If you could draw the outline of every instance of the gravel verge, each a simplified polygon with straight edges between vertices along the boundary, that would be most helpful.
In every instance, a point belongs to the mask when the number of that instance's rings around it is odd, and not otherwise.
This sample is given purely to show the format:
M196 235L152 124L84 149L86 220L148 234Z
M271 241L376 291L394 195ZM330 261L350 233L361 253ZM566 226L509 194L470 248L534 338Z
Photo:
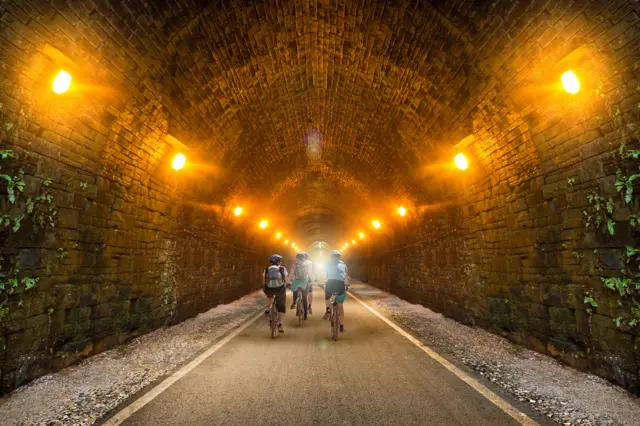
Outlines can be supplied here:
M74 366L40 378L0 399L0 422L3 426L18 425L91 425L126 399L154 381L171 372L181 364L207 347L228 331L264 308L264 298L261 292L255 292L231 303L218 306L172 327L164 327L134 339L126 345L95 355Z
M626 391L595 375L584 373L562 364L552 358L517 345L504 338L481 329L467 326L432 311L421 305L415 305L369 285L352 280L351 292L387 314L431 348L441 354L461 362L514 397L548 418L562 425L640 425L640 400Z

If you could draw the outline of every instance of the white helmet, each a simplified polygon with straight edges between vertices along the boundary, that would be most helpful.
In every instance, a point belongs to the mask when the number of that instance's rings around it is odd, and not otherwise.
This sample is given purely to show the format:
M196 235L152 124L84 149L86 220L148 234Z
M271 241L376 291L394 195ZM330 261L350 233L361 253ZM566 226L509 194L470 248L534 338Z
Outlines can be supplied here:
M333 256L337 257L341 257L341 252L338 250L333 250L331 253L332 258Z

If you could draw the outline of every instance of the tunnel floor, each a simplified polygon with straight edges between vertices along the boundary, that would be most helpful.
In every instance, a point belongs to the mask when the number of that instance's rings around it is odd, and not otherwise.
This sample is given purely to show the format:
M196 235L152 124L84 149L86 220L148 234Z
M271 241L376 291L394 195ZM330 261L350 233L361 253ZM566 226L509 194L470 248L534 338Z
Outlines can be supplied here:
M347 302L347 331L338 342L329 342L329 328L318 312L321 289L315 291L315 312L300 330L291 311L285 321L285 333L274 342L270 339L264 317L249 323L263 308L263 297L259 291L228 305L222 305L183 323L142 336L127 346L108 351L71 368L41 378L0 400L3 424L101 424L142 399L167 377L242 324L249 325L218 350L124 421L124 424L292 424L390 424L519 424L502 410L450 372L353 298ZM354 282L351 292L385 317L389 318L506 402L539 424L595 425L600 424L636 425L640 404L638 399L600 378L582 373L483 330L465 326L419 305L414 305L366 284ZM274 409L268 393L271 386L264 382L272 379L282 393Z
M348 300L345 307L348 331L335 342L330 341L329 324L321 318L321 309L299 328L291 310L285 321L285 332L272 342L264 317L258 320L122 423L126 425L181 425L326 424L479 425L519 425L516 421L392 329L355 301Z

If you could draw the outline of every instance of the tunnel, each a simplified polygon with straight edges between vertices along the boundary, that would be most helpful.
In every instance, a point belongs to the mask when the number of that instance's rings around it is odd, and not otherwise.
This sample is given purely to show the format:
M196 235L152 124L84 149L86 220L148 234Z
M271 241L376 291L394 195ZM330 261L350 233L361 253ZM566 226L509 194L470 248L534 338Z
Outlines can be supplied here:
M0 373L3 393L161 327L170 326L262 288L264 270L272 253L282 254L287 265L303 250L318 264L340 249L350 276L473 327L479 327L637 392L640 385L640 222L640 142L640 8L636 1L468 1L138 0L8 0L0 3L0 323Z

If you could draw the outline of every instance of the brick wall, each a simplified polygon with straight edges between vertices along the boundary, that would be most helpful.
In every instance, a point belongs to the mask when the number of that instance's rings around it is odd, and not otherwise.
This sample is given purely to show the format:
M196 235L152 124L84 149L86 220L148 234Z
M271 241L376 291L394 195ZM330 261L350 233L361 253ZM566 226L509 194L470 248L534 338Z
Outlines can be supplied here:
M632 275L638 272L635 257L625 264L624 246L638 246L640 231L631 218L640 211L640 202L635 198L627 205L615 186L617 168L627 175L638 173L640 162L635 158L621 159L617 151L623 142L637 150L640 114L637 41L640 34L638 5L634 2L520 2L511 9L504 9L493 19L500 22L499 31L485 34L481 65L484 69L468 111L468 122L455 130L465 129L475 137L472 143L447 152L442 161L450 161L458 150L465 151L472 164L467 173L445 170L429 175L431 195L416 201L416 207L429 207L410 219L410 238L397 225L391 234L374 241L368 250L355 251L349 265L353 275L414 302L420 303L463 322L488 329L582 369L592 371L636 392L640 387L640 328L615 325L616 318L628 318L633 304L602 284L601 277L620 276L620 269L629 268ZM596 193L613 202L615 234L585 226L592 209L587 194ZM561 70L574 69L580 76L584 90L574 98L562 92L557 83ZM599 306L594 309L583 300L587 294L593 294Z
M16 233L4 227L0 233L3 272L19 270L19 277L39 278L36 286L28 291L22 285L12 294L0 291L6 312L0 323L0 371L2 392L10 391L28 380L114 346L160 326L180 321L221 303L226 303L260 286L261 271L256 253L265 249L253 243L242 228L233 226L223 208L213 208L224 204L223 181L192 164L207 155L198 135L171 113L174 105L143 75L149 58L135 57L118 31L118 24L101 15L90 2L13 1L0 4L0 95L2 128L0 149L13 150L19 158L1 160L0 173L15 174L24 169L26 186L13 207L4 196L0 201L3 214L15 215L25 210L25 200L47 193L55 200L55 226L37 230L32 217L25 218ZM54 46L75 62L72 90L60 97L51 93L51 80L61 66L48 54L47 45ZM175 172L169 166L175 150L165 139L169 131L192 149L186 170Z

